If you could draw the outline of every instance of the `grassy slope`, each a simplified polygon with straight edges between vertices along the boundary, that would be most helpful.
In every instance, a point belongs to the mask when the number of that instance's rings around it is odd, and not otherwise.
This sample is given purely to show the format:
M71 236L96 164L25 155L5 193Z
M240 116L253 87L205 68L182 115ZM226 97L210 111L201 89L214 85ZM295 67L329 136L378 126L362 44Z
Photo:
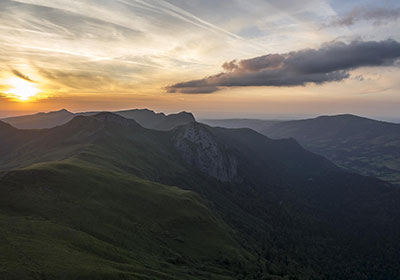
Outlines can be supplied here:
M234 270L248 264L248 256L232 238L226 225L210 213L198 196L191 192L143 180L136 177L91 166L79 160L66 160L68 161L41 164L3 174L0 183L0 225L0 247L2 252L0 262L0 274L5 279L191 279L229 279L235 274Z

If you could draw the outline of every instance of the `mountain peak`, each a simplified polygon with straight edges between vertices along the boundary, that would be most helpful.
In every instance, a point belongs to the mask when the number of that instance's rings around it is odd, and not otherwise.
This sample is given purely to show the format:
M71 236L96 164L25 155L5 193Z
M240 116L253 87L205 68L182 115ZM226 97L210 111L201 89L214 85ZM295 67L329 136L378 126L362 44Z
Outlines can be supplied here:
M61 109L61 110L50 112L53 113L64 113L73 114L73 113L65 109Z
M61 110L45 112L40 112L33 115L31 116L38 116L55 115L61 115L59 114L73 115L73 113L65 109L61 109ZM24 117L28 117L29 115L27 116L21 116L21 118Z
M313 118L316 120L329 120L352 121L365 121L376 122L380 122L380 121L372 119L365 117L352 114L339 114L337 115L324 115ZM308 120L312 120L314 119L310 119Z
M180 111L182 112L178 112L180 113L168 115L168 117L175 117L184 118L186 121L195 122L196 120L193 114L189 112L185 111Z

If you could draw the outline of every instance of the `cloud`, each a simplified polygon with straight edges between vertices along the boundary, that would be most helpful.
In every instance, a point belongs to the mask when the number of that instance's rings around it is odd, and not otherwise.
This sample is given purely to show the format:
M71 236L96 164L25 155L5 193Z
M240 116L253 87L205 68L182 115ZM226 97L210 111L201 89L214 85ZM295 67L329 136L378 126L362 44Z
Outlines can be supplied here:
M235 60L233 60L229 62L225 62L222 66L222 68L226 71L232 71L238 68L239 67L236 63L237 61Z
M101 73L80 71L71 71L51 69L47 69L36 67L37 72L44 78L57 88L57 85L65 89L82 92L105 92L109 93L118 92L124 92L134 87L134 85L128 80L119 79L115 77Z
M215 86L210 86L200 85L198 86L194 85L191 87L184 87L180 88L168 87L168 92L171 93L178 93L176 92L187 94L204 94L211 93L215 92L219 90L219 88Z
M400 17L400 8L395 8L373 7L357 7L342 17L339 17L333 20L329 25L351 26L352 25L359 21L365 20L374 21L375 24L380 24L399 19Z
M12 73L16 76L27 81L34 83L36 83L35 81L30 78L26 75L15 69L11 69Z
M396 60L400 58L400 43L391 39L383 41L354 41L348 44L341 42L332 42L324 45L318 49L306 49L289 53L277 54L270 54L253 58L238 61L234 60L223 64L222 66L225 71L202 79L179 83L166 87L167 91L171 93L211 93L219 90L223 87L248 86L295 86L304 85L309 83L322 84L327 82L340 81L350 77L349 71L360 67L369 66L390 66L395 65Z

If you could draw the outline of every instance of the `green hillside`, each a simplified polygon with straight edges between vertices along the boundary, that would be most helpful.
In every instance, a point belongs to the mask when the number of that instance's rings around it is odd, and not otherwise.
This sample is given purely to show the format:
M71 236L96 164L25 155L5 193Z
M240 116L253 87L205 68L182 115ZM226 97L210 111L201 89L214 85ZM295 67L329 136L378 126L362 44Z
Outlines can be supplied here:
M111 113L102 113L89 116L78 116L63 126L41 130L19 130L0 122L0 175L1 249L8 254L2 254L0 265L5 279L31 278L36 279L111 279L230 279L399 279L400 193L398 189L377 179L351 174L337 167L321 156L308 152L293 140L272 140L250 129L232 129L214 128L194 122L169 131L147 130L134 121Z
M71 160L35 165L3 174L0 182L1 228L1 246L2 256L0 273L4 279L39 279L45 275L46 279L187 279L231 279L238 267L249 265L249 256L233 239L227 226L208 210L201 198L192 192L152 182L128 175L93 166L78 160Z

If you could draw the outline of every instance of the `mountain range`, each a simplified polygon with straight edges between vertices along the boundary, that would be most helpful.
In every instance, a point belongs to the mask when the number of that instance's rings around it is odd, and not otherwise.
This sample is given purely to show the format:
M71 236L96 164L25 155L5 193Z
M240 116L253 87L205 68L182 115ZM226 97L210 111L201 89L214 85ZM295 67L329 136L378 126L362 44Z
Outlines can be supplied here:
M194 121L183 112L185 121L168 130L145 128L143 123L159 123L154 116L137 121L117 113L102 112L77 115L65 123L52 128L36 129L19 129L0 121L0 238L0 276L5 279L400 279L400 189L381 180L352 173L337 166L325 158L306 150L293 139L274 140L250 129L215 128Z
M273 139L292 138L296 139L302 146L311 151L324 156L338 165L351 171L364 175L377 177L389 182L400 185L400 124L385 122L366 118L348 114L343 115L329 116L321 116L316 118L292 121L227 119L228 120L203 120L202 122L215 126L234 128L246 127L251 128Z
M173 128L176 126L196 121L194 117L191 113L186 112L182 112L175 114L166 115L163 113L156 113L153 111L146 109L134 109L132 110L117 111L113 113L129 119L133 119L141 125L146 128L160 130L168 130ZM43 112L32 115L26 115L2 119L2 121L10 124L16 128L23 129L37 129L50 128L64 124L70 121L76 116L88 116L97 114L100 112L87 112L73 113L63 109L62 110L45 113Z

